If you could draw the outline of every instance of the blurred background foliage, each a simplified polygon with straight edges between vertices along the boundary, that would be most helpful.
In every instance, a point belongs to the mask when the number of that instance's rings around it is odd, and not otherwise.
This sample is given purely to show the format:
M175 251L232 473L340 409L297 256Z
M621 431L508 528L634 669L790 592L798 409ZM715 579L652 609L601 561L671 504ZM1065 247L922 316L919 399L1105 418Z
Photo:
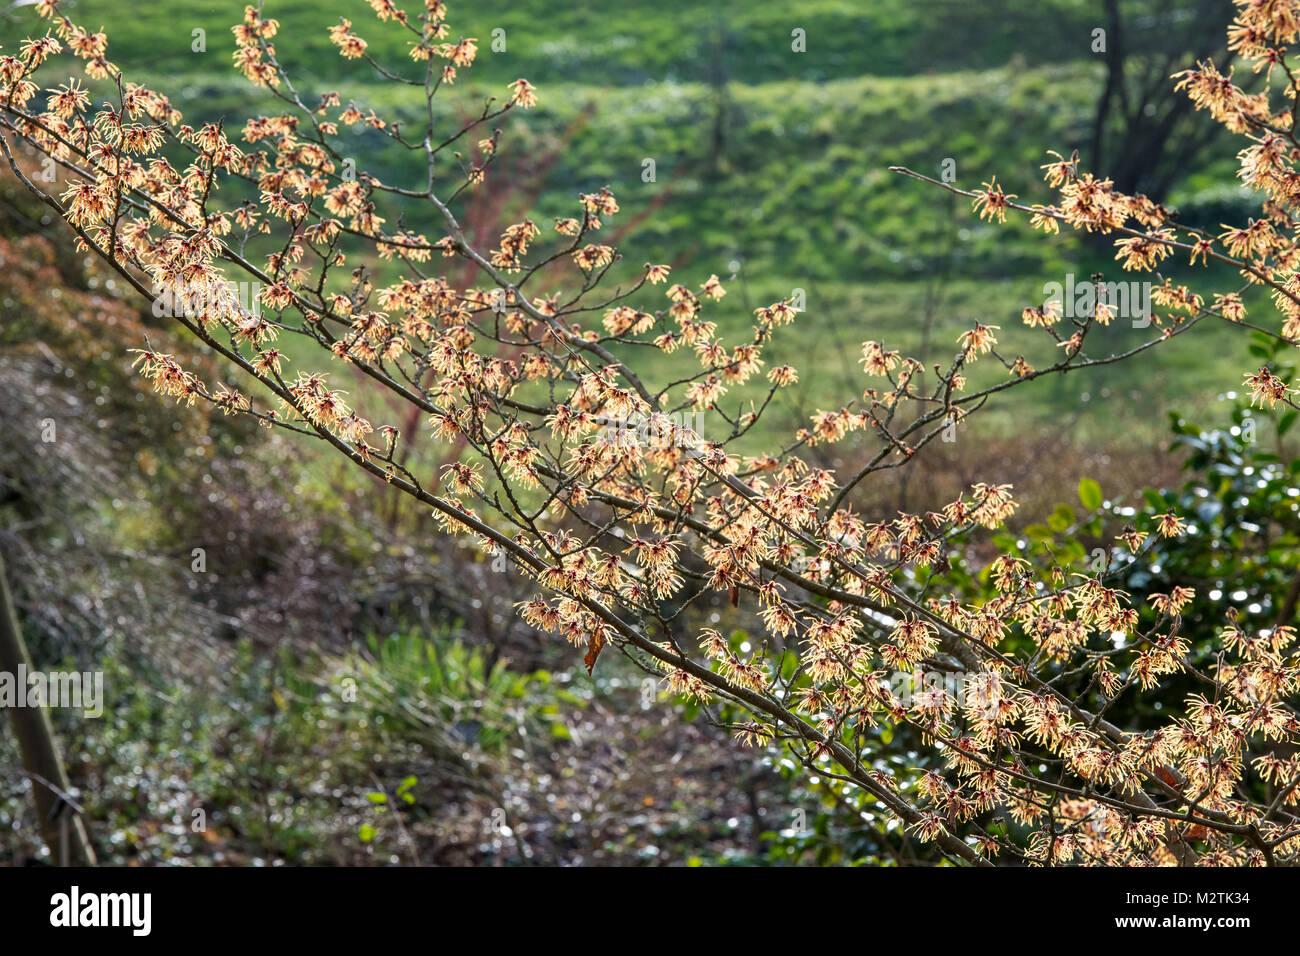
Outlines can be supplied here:
M0 177L0 541L32 654L42 665L104 670L108 698L103 720L53 713L101 860L137 864L905 864L934 861L896 826L833 781L807 777L780 746L745 751L722 726L740 715L685 706L619 656L607 653L589 678L573 648L540 637L512 616L510 604L531 593L476 552L442 540L424 515L330 456L243 422L162 402L129 371L131 347L183 353L209 382L231 373L185 345L73 245L9 175ZM624 210L610 226L628 262L668 262L688 285L717 272L732 293L714 311L723 329L746 327L752 309L803 288L809 309L765 357L800 367L801 387L783 392L749 451L769 450L813 414L862 391L857 349L869 337L932 362L948 358L973 319L1016 333L1020 311L1068 273L1124 279L1106 247L1068 235L1044 243L1020 224L980 224L965 201L887 172L896 163L933 175L951 158L963 188L993 177L1030 202L1046 198L1038 167L1052 148L1154 196L1208 229L1252 215L1252 200L1235 186L1234 144L1179 106L1167 74L1222 47L1228 0L849 0L556 4L530 0L450 2L451 28L480 41L479 61L437 102L449 126L521 75L540 86L540 109L508 120L494 181L462 218L487 241L512 219L572 215L576 193L610 185ZM957 443L930 446L923 468L896 469L865 493L861 510L928 509L976 480L1014 483L1022 508L1006 533L954 541L947 571L928 584L978 601L990 593L982 570L999 551L1107 565L1137 601L1180 584L1198 589L1181 625L1194 646L1208 648L1225 604L1256 624L1293 619L1297 598L1295 418L1249 410L1235 390L1244 370L1285 359L1238 329L1206 325L1143 358L1010 391L962 429ZM242 4L195 0L68 0L75 19L108 30L110 57L131 76L166 90L191 123L279 111L229 66ZM406 64L405 37L358 4L273 0L264 11L282 22L276 45L308 101L329 89L394 118L419 115L412 94L337 56L325 32L343 14L384 61ZM10 737L0 735L0 861L46 863ZM1104 552L1115 534L1173 506L1194 521L1186 537L1152 543L1137 562ZM875 759L907 783L936 759L908 731L882 726ZM350 134L365 168L394 184L414 174L410 158L371 130ZM816 463L851 470L868 451L852 441L811 453ZM1096 335L1107 348L1129 348L1147 334L1118 322ZM29 9L0 16L5 47L33 30ZM414 466L432 472L447 451L417 442ZM372 420L386 413L360 380L348 383ZM1101 504L1072 495L1082 477L1099 483ZM724 609L708 594L697 602L700 623ZM1122 697L1116 720L1150 718ZM408 210L408 226L434 228L427 212ZM1234 278L1208 269L1204 285L1221 289ZM806 31L807 53L791 52L793 29ZM1254 319L1270 324L1268 302L1254 297ZM1107 30L1107 51L1093 52L1096 28ZM671 360L651 358L651 379Z

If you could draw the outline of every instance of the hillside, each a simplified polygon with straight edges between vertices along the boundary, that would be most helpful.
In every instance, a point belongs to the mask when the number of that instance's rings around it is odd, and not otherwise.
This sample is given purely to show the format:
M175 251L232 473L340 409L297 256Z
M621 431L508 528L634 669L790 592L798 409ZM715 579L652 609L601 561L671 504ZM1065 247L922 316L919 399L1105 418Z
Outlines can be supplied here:
M982 3L978 16L958 1L805 4L631 3L558 11L548 3L491 1L449 6L452 31L479 38L479 59L438 102L449 127L518 75L528 76L542 89L539 109L505 123L505 176L514 184L498 219L526 212L539 221L571 213L575 194L609 184L623 205L618 241L629 263L669 261L683 281L696 283L717 272L735 293L723 303L721 327L745 328L750 309L803 288L810 306L797 334L772 348L772 361L798 361L807 386L777 410L788 423L859 387L852 360L865 337L944 356L973 319L1013 328L1024 305L1041 302L1043 283L1100 271L1120 277L1107 251L1066 236L1047 244L1030 238L1025 224L999 228L977 221L964 201L888 172L892 164L934 173L946 158L955 160L958 185L973 187L994 175L1027 200L1046 196L1038 168L1047 148L1064 152L1087 143L1103 68L1086 41L1097 10L1081 0ZM280 106L247 85L229 64L239 3L76 0L80 17L108 28L111 57L128 72L168 90L190 121L224 118L228 126ZM1124 435L1142 441L1159 432L1163 407L1204 407L1205 355L1216 381L1234 382L1245 355L1242 337L1220 327L1162 352L1139 382L1098 372L1028 395L1018 391L985 413L983 427L1008 435L1037 420L1049 428L1067 415L1081 435L1116 437L1107 415L1092 415L1085 403L1102 395L1149 408ZM392 119L416 122L422 108L412 88L378 81L368 66L339 58L326 33L337 18L317 5L288 0L264 8L282 24L276 47L309 102L329 88ZM1171 198L1177 207L1220 213L1236 199L1205 186L1231 176L1233 144L1222 139L1190 160ZM355 127L357 155L387 182L416 181L420 161L374 132ZM341 8L382 61L405 63L406 35L359 3ZM428 210L402 209L409 226L437 228ZM1141 332L1111 330L1116 349L1131 347ZM805 30L807 53L791 51L791 30ZM505 51L490 48L497 29L505 30ZM655 161L655 181L643 182L646 159ZM195 30L203 30L204 52L193 52Z

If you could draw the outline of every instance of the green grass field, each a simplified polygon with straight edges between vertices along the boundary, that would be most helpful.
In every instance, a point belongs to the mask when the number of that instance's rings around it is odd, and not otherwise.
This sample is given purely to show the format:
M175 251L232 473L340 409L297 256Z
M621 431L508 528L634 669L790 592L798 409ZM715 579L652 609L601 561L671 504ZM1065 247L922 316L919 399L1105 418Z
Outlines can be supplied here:
M478 37L481 54L439 105L449 126L518 75L540 85L540 109L507 120L504 178L532 176L511 157L557 154L532 192L519 190L506 214L525 212L540 222L573 212L576 193L610 185L624 209L614 222L639 223L618 241L633 274L641 261L669 262L679 280L695 284L716 272L733 292L714 312L730 345L746 334L750 310L803 288L809 311L774 343L766 360L798 365L803 384L780 398L774 415L785 425L858 395L867 383L856 363L860 342L871 337L908 352L919 347L927 320L932 327L928 363L948 359L958 334L976 320L1000 325L1003 351L1041 363L1050 355L1019 324L1020 308L1040 302L1043 283L1103 271L1109 279L1125 278L1105 250L1068 236L1042 242L1020 221L1001 228L977 221L966 201L887 171L897 163L933 174L947 157L956 160L958 185L972 187L994 175L1025 200L1046 199L1038 168L1046 148L1064 152L1087 139L1101 71L1085 40L1096 13L1084 0L985 3L977 15L959 0L780 3L629 2L559 10L537 0L451 2L451 34ZM1166 407L1204 408L1250 367L1243 334L1206 326L1143 360L1007 393L984 413L986 427L1003 434L1068 422L1081 436L1146 441L1163 434ZM168 91L191 122L225 116L228 127L258 112L280 110L232 70L230 25L242 17L243 4L193 0L74 0L71 15L110 34L110 56L130 74ZM308 102L328 88L390 117L419 119L418 90L380 82L365 65L339 58L325 31L344 14L380 58L412 73L404 31L376 21L366 4L271 0L264 12L282 22L276 46ZM1223 138L1192 160L1171 201L1182 206L1239 201L1231 189L1235 144ZM354 143L362 164L389 183L418 182L421 161L371 132L357 132ZM400 211L412 227L436 229L433 210L407 207ZM649 376L692 359L646 352ZM1105 344L1121 351L1138 342L1137 330L1110 329ZM805 30L807 53L791 51L791 30ZM505 30L506 51L490 50L495 29ZM655 160L656 180L642 182L645 159ZM204 53L191 50L198 29L206 31ZM995 371L990 361L971 376L977 382Z
M963 0L873 0L859 3L829 0L722 2L718 0L604 0L569 6L533 0L475 0L448 3L451 38L476 37L483 51L475 72L498 84L522 75L542 84L581 78L592 85L636 86L647 82L707 80L723 62L729 78L751 85L787 78L813 82L869 75L908 76L996 66L1019 54L1032 64L1076 58L1089 52L1086 40L1099 15L1089 0L987 0L975 6ZM77 20L111 28L112 53L121 63L148 63L168 74L185 74L227 63L234 46L229 27L241 21L244 2L211 0L79 0L67 6ZM368 67L340 62L326 32L342 15L357 25L373 53L390 62L405 59L410 35L393 24L379 24L363 2L316 3L309 0L270 0L263 12L282 24L278 53L290 66L327 78L368 78ZM208 53L193 54L193 30L205 30ZM805 53L795 54L791 49L794 30L804 31ZM493 52L489 43L504 30L505 50ZM422 4L402 4L415 16Z

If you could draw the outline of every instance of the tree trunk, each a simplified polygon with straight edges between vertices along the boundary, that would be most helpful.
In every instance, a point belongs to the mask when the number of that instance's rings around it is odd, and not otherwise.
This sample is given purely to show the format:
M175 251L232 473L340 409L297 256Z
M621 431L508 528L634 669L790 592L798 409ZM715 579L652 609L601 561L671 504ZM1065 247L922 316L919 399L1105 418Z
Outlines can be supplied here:
M18 741L23 768L31 782L42 836L53 858L61 865L94 866L96 859L78 808L66 797L70 788L49 717L44 707L15 706L6 710ZM0 670L16 676L19 672L32 673L34 669L24 641L6 579L4 563L0 556ZM25 693L25 688L18 688L19 693Z

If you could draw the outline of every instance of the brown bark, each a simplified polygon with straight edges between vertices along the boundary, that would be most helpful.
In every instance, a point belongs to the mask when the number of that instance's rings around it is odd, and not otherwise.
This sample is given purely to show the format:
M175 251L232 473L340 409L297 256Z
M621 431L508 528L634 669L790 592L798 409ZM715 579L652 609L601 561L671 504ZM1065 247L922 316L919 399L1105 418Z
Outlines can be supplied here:
M62 865L94 866L96 858L78 808L67 796L70 788L50 719L44 707L17 706L8 709L8 717L18 742L24 772L31 781L42 836L53 857ZM0 671L18 674L21 664L28 674L34 671L21 631L6 579L3 558L0 556Z

